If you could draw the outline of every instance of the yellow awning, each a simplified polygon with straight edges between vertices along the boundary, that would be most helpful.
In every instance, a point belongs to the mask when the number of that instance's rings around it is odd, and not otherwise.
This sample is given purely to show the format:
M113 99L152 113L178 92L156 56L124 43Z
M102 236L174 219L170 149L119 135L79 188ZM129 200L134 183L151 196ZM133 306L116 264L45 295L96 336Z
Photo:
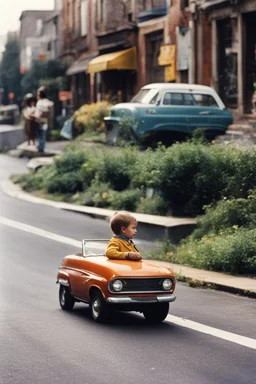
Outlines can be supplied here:
M99 56L90 61L87 68L87 73L93 73L105 71L110 70L137 70L136 52L136 48L134 47L125 50L102 55Z

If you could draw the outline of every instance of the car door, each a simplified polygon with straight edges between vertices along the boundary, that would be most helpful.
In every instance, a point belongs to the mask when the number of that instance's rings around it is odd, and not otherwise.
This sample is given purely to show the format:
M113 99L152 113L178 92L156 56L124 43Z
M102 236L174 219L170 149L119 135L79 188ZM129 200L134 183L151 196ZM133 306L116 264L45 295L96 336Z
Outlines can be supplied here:
M163 92L162 97L160 103L156 108L157 118L157 123L155 127L156 131L172 131L184 133L187 133L188 128L187 127L187 108L184 104L184 100L182 92L175 92L167 90Z
M196 128L200 128L205 130L218 131L222 127L221 120L223 111L220 108L217 102L212 95L197 92L190 95L193 97L194 102L193 106L191 106L188 117L188 130L191 134Z
M71 268L70 268L69 272L69 276L72 293L72 295L76 297L81 299L86 300L88 296L87 287L87 283L89 280L90 275L88 271L87 270L87 265L86 258L82 256L77 256L73 258L73 259L70 263Z

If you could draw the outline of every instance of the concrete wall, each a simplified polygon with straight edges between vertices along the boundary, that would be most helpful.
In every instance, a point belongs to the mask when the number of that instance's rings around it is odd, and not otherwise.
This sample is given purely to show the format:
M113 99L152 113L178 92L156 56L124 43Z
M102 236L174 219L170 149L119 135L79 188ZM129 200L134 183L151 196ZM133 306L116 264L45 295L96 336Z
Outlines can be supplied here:
M1 126L0 124L0 151L3 151L16 148L18 145L25 141L25 137L24 128L22 127L14 127L5 125Z

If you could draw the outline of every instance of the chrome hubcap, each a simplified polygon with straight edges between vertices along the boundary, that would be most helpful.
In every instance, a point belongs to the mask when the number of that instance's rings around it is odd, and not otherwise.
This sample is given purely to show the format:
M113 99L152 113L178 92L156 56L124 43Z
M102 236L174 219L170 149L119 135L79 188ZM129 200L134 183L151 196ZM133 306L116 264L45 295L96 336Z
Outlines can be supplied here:
M100 301L97 297L93 302L92 309L94 317L97 318L99 316L100 310Z
M61 296L61 304L64 305L65 305L66 294L65 289L62 289Z

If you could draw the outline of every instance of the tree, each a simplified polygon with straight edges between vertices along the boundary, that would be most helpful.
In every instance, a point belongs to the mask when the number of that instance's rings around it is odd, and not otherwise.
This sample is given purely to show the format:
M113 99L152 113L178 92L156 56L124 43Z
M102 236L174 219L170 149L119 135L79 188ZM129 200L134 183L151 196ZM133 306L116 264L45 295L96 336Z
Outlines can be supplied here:
M19 60L20 54L19 43L17 39L12 39L7 42L5 46L5 50L3 54L1 65L0 74L0 82L1 86L4 90L3 99L4 104L9 104L8 95L10 92L14 93L14 102L20 102L22 97L21 80L22 76L20 72L20 58Z
M35 93L39 86L43 84L50 79L55 79L58 77L64 76L66 71L66 67L63 63L58 60L40 61L38 60L33 62L30 70L23 76L22 83L23 94L30 93Z

